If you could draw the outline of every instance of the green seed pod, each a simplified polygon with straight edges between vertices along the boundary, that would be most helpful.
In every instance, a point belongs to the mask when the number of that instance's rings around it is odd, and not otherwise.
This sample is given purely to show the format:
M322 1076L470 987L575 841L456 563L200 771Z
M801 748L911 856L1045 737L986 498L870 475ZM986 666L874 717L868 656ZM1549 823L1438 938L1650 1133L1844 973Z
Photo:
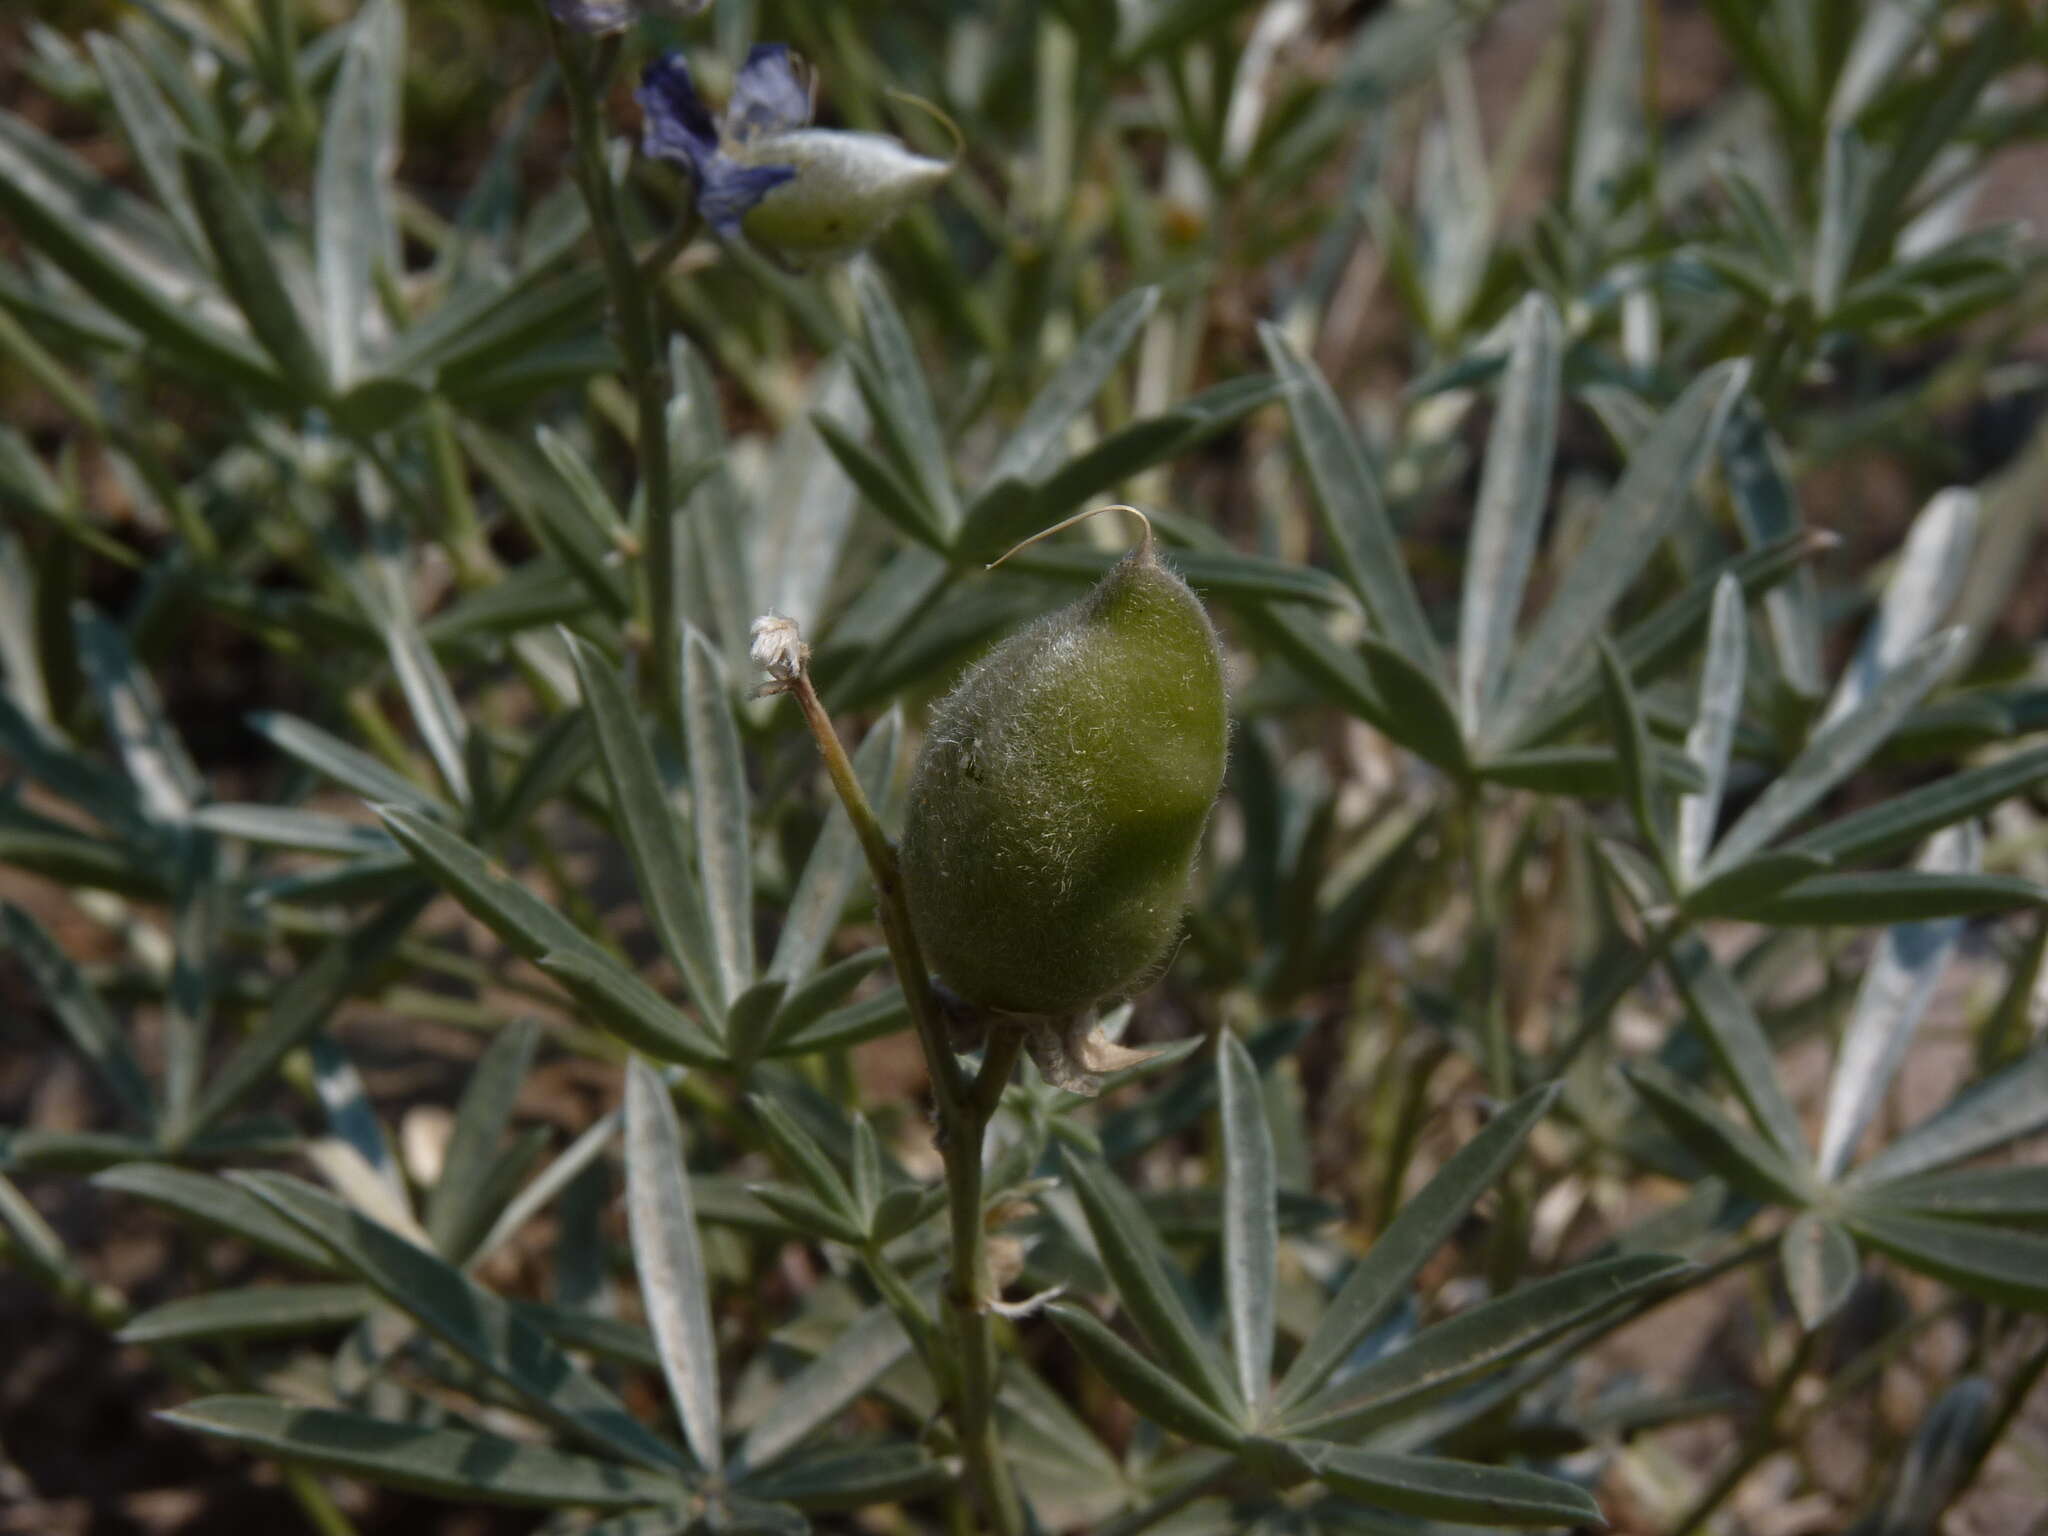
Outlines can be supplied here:
M873 133L820 129L797 129L732 147L731 156L743 166L785 166L795 172L789 180L769 190L741 217L740 225L750 241L791 267L807 270L842 258L869 244L906 209L930 195L951 172L952 165L915 153L893 138Z
M968 1003L1014 1015L1066 1015L1135 988L1164 957L1179 930L1198 844L1224 775L1228 730L1223 661L1217 632L1189 587L1158 560L1148 525L1142 543L1082 599L1017 631L976 664L934 711L911 787L901 866L913 922L939 978Z

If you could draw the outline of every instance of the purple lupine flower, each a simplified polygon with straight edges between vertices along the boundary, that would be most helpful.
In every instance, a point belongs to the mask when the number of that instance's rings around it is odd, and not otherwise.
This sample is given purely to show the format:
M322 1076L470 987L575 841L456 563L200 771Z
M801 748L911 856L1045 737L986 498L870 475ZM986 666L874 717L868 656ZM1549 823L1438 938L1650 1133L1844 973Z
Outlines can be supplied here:
M638 96L646 117L642 152L690 169L700 214L723 236L743 233L751 243L791 267L811 267L845 256L869 243L912 202L929 193L950 171L951 165L919 155L888 135L810 128L811 97L786 46L756 45L738 74L722 121L705 106L681 54L672 53L648 66Z

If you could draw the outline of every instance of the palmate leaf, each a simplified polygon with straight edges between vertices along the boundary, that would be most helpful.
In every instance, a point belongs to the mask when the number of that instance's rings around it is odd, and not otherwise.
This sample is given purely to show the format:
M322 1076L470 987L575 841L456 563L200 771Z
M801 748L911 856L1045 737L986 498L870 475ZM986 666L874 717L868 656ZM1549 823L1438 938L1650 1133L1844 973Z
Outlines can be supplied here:
M1805 1169L1759 1137L1728 1118L1707 1098L1647 1067L1625 1068L1628 1081L1673 1136L1700 1161L1738 1190L1765 1201L1801 1205L1811 1191Z
M1947 673L1965 641L1961 630L1949 630L1924 641L1877 683L1861 709L1816 732L1803 750L1721 838L1702 873L1714 875L1763 849L1875 752L1896 726Z
M1579 557L1570 566L1521 648L1501 687L1500 702L1488 720L1482 739L1491 752L1522 744L1522 729L1564 681L1686 506L1693 481L1703 469L1727 415L1748 377L1745 362L1719 364L1692 384L1630 458L1627 470L1605 503Z
M1355 1267L1284 1375L1275 1400L1283 1408L1294 1406L1319 1389L1367 1335L1391 1314L1424 1264L1447 1239L1517 1154L1530 1131L1557 1100L1559 1086L1550 1084L1525 1093L1447 1161L1426 1187L1407 1203Z
M299 1180L275 1173L233 1174L234 1181L325 1247L382 1297L484 1373L506 1385L544 1419L595 1448L665 1474L684 1469L680 1454L637 1422L607 1389L578 1367L505 1300L479 1286L444 1261Z
M649 987L508 874L494 867L482 852L430 819L406 808L385 805L377 809L396 840L460 902L512 948L560 979L611 1028L639 1048L664 1058L701 1065L721 1063L722 1053L697 1022L674 1009Z
M456 1500L552 1508L613 1508L680 1503L690 1492L681 1482L629 1465L603 1461L468 1430L422 1427L257 1396L217 1396L198 1400L159 1415L174 1425L293 1463L369 1478L379 1483Z
M1290 1435L1353 1436L1420 1403L1496 1369L1587 1323L1684 1276L1693 1267L1684 1261L1653 1255L1630 1255L1589 1263L1528 1285L1437 1324L1282 1415L1280 1428Z

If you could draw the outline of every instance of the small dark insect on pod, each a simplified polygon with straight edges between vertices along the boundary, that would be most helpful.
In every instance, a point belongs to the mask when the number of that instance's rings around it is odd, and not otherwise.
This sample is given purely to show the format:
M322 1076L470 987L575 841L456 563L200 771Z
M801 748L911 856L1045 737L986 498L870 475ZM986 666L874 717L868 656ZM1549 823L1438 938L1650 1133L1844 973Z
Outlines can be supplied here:
M1142 984L1166 956L1182 921L1195 855L1224 774L1228 734L1224 663L1216 629L1187 583L1160 562L1148 522L1141 541L1087 596L1012 633L974 666L934 710L910 790L901 866L913 921L939 978L964 1002L993 1013L1069 1020Z

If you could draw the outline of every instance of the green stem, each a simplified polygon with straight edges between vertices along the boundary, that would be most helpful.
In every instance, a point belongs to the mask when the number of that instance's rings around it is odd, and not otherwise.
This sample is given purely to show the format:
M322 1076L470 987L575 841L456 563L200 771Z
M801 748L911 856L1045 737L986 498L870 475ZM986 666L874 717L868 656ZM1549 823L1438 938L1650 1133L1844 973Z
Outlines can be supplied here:
M960 1067L912 925L893 845L881 826L807 673L799 672L786 683L801 710L864 853L876 891L877 913L926 1058L938 1111L938 1145L946 1172L952 1257L945 1291L947 1336L953 1346L956 1383L948 1401L971 1486L987 1528L1000 1536L1021 1536L1026 1528L1023 1510L995 1436L993 1417L998 1372L989 1305L995 1294L988 1263L982 1177L984 1133L1022 1049L1021 1031L993 1029L978 1075L969 1080Z
M570 33L549 13L547 25L570 105L576 177L586 204L611 292L620 348L637 415L636 447L645 520L645 549L640 563L639 598L651 652L649 676L659 718L681 739L680 625L676 598L676 546L666 420L667 389L662 367L658 315L631 248L606 160L606 140L597 92L587 56Z

